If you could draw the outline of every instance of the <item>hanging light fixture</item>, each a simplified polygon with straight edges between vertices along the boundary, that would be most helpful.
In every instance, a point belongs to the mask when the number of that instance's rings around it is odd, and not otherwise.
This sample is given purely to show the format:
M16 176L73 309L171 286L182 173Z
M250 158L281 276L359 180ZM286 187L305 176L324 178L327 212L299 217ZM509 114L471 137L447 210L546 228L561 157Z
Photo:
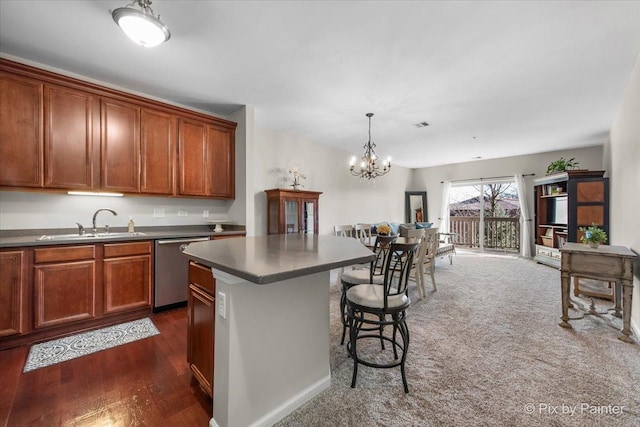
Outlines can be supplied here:
M352 175L357 176L363 179L373 180L378 177L388 173L391 167L391 157L383 161L381 170L378 161L378 157L375 151L376 144L371 141L371 117L375 114L371 113L367 113L366 115L369 119L369 138L367 143L363 147L365 150L358 168L356 165L356 159L355 155L351 160L350 165L350 171Z
M151 7L152 0L133 0L131 3L123 7L113 10L112 15L114 20L131 40L145 47L154 47L168 40L171 35L167 26L160 21L160 15L156 18Z

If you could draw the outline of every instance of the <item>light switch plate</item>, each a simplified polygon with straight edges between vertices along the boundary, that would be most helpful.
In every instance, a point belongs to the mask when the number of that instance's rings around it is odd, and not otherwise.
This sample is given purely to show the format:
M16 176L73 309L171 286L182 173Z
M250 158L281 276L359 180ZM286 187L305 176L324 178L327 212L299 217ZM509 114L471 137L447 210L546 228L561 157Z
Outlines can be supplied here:
M165 210L163 209L154 209L153 213L153 217L156 218L161 218L165 217Z
M209 210L204 209L202 214L203 218L208 218L209 216Z
M178 212L178 216L180 217L184 217L188 216L188 212L187 211L179 210Z

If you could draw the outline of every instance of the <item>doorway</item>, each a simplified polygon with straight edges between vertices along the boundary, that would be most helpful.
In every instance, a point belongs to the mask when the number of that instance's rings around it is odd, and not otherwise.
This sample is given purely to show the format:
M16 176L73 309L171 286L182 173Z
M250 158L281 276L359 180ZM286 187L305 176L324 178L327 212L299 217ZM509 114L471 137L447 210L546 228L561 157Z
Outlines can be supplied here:
M520 202L516 184L514 180L500 180L498 181L487 181L456 183L452 183L449 193L450 232L456 233L456 245L475 249L508 252L520 252Z

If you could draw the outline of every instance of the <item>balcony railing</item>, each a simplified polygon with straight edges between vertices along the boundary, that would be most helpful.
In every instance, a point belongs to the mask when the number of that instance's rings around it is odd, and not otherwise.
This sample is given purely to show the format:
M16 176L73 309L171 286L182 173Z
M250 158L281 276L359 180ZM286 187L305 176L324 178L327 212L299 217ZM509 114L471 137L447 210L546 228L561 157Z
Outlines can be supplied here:
M520 251L520 222L519 218L484 217L485 227L484 248L489 249L513 251ZM458 234L455 237L455 245L464 247L475 248L480 248L480 217L450 217L450 232Z

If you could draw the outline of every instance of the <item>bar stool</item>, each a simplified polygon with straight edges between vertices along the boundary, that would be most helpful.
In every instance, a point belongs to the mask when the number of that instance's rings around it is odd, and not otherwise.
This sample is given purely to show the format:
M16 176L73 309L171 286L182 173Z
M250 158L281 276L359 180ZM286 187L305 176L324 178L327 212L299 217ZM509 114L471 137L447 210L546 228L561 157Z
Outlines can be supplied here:
M407 355L409 342L409 332L406 322L406 310L410 304L408 293L408 281L410 276L414 255L418 247L419 243L392 243L385 264L383 285L369 283L356 285L348 289L346 293L347 315L350 333L350 340L346 347L354 362L353 373L351 387L355 388L358 364L376 368L392 368L400 365L401 374L405 393L409 392L405 371L405 363ZM393 360L379 362L363 357L358 351L358 340L379 339L384 351L384 341L391 342L393 350ZM392 332L390 336L384 334L385 326L392 326Z
M373 252L376 254L376 258L371 262L369 268L354 269L343 271L340 277L342 288L342 292L340 304L341 318L343 329L341 341L341 345L344 344L345 337L348 324L346 314L346 293L349 288L355 285L371 283L376 284L382 284L384 280L384 268L386 264L386 257L388 256L391 244L397 240L398 235L386 236L378 235L375 240Z

